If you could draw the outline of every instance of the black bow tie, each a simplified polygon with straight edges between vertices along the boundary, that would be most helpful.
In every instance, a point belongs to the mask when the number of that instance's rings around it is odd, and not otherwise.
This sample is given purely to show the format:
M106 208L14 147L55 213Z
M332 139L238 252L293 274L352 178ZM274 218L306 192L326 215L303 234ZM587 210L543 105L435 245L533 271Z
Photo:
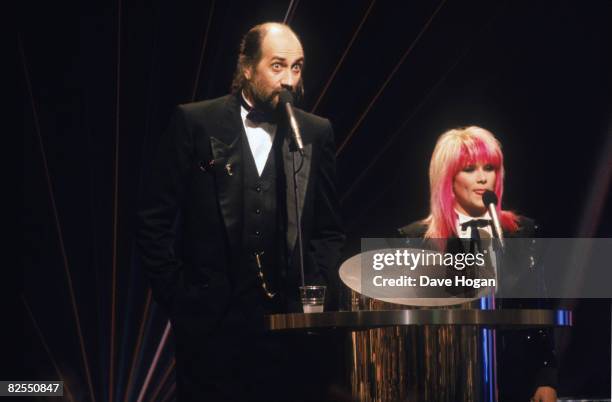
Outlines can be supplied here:
M248 112L246 116L247 119L256 124L266 123L275 124L277 119L276 114L272 111L265 111L259 110L255 108L248 104L246 100L242 94L240 94L240 103Z
M246 118L256 124L266 123L275 124L276 122L276 116L271 112L264 112L256 109L252 109L247 112Z
M461 223L461 227L462 231L466 231L469 226L473 229L482 228L489 226L491 224L491 220L487 219L474 219Z

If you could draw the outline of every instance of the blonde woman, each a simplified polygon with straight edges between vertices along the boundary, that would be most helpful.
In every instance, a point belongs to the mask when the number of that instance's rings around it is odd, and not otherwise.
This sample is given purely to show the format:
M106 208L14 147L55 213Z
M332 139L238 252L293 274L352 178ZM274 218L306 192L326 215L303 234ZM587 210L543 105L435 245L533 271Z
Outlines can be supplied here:
M492 235L493 229L490 223L491 218L481 197L486 190L494 191L498 198L497 211L505 237L533 238L537 229L532 220L503 209L504 177L504 159L500 143L492 133L481 127L470 126L449 130L440 136L434 149L429 168L430 196L430 212L426 218L398 230L408 238L422 238L435 240L439 247L451 252L462 246L456 239L473 238L474 232L487 232ZM556 400L557 372L550 331L501 331L498 336L500 401L527 401L531 397L533 401L551 402ZM529 264L531 255L524 256L525 266ZM523 255L525 250L519 250Z

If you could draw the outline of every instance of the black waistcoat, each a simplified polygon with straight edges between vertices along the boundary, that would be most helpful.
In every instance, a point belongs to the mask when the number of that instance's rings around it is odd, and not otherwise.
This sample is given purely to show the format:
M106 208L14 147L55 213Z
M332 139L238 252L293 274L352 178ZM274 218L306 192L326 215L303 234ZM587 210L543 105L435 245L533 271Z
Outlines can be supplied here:
M286 247L284 224L285 199L284 194L284 176L282 172L282 156L280 152L280 137L277 133L261 176L258 173L253 155L245 134L242 139L243 179L242 244L240 260L240 266L235 271L234 283L238 292L253 291L255 287L263 298L267 298L262 287L262 280L266 283L268 291L277 294L274 299L276 303L281 298L279 294L285 274L284 264L285 258L284 254ZM260 269L257 264L256 253L258 254L263 278L259 276Z

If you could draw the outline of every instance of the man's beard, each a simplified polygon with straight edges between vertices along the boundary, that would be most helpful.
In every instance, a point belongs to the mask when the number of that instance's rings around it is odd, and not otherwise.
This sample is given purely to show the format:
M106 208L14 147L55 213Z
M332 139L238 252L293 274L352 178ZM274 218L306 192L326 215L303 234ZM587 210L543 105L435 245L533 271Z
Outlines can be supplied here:
M247 81L244 89L253 103L253 107L264 112L275 112L278 105L278 96L280 93L281 89L275 90L269 93L266 93L266 89L261 86L257 81ZM301 80L291 91L294 97L297 101L303 91L302 82Z
M254 108L263 112L272 112L276 110L278 99L277 95L278 95L280 90L275 90L269 93L265 93L267 91L255 82L248 81L246 84L245 90L253 104Z

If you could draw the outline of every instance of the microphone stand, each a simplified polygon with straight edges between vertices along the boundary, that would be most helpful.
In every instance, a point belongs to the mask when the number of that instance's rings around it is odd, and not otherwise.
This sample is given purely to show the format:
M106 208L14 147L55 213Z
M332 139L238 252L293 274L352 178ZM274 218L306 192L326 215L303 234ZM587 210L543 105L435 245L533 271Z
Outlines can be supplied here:
M302 286L305 286L303 246L301 220L301 216L299 208L299 191L297 183L297 175L304 163L304 154L303 145L298 124L294 114L292 106L293 102L293 96L290 88L283 87L279 94L279 103L284 107L286 114L286 121L288 130L291 134L293 140L289 146L289 150L292 154L292 163L294 195L294 201L297 229L297 240L298 246L301 281ZM296 159L295 155L298 150L301 157L300 165L296 169Z
M300 192L297 183L297 174L301 169L305 158L302 155L299 167L296 168L296 155L298 148L293 143L290 147L290 151L292 155L293 188L294 194L294 204L296 217L297 231L297 239L299 258L300 277L301 281L301 286L305 286L304 262L303 251L302 229L301 224L301 214L299 208L299 198Z

